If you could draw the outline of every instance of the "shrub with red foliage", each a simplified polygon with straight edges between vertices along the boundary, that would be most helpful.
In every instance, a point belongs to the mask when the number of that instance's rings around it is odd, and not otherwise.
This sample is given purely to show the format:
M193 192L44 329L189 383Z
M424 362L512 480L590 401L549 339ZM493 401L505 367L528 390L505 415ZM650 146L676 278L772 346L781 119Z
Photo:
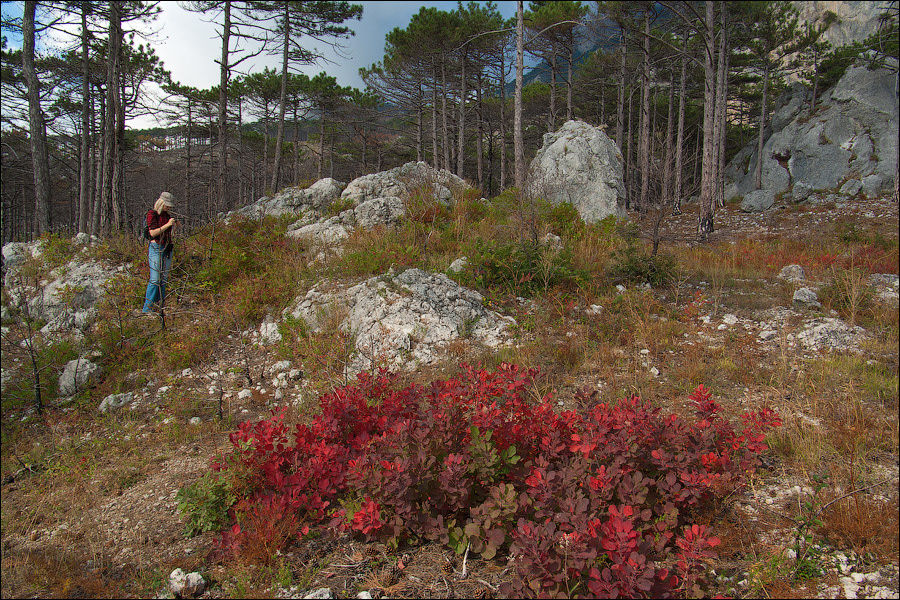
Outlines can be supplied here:
M611 404L595 404L582 411L556 412L549 396L536 403L525 398L537 371L503 363L496 371L477 370L464 364L461 376L425 386L397 387L395 376L361 374L357 382L321 397L321 413L309 424L296 425L291 439L281 413L256 424L245 423L231 435L233 454L224 464L241 464L249 493L236 506L236 516L252 514L256 505L305 534L309 527L325 526L392 543L418 539L438 540L461 552L466 548L488 559L505 550L515 561L515 580L501 591L516 596L661 596L682 594L699 581L704 560L719 541L702 527L686 522L687 511L735 489L756 465L766 430L780 422L770 410L744 414L741 431L721 417L721 408L702 385L691 395L698 417L693 423L663 412L634 396ZM226 544L241 545L245 530L237 525L223 537ZM674 573L659 564L675 564Z

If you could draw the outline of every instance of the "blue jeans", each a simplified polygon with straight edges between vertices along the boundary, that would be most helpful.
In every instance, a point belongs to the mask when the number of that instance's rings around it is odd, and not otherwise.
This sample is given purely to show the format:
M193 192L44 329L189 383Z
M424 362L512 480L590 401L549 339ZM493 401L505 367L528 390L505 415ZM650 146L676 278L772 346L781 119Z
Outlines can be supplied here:
M166 293L166 285L172 262L173 249L171 245L167 248L155 242L150 242L149 249L150 280L147 287L145 302L143 308L143 312L148 313L154 303L159 303L163 307Z

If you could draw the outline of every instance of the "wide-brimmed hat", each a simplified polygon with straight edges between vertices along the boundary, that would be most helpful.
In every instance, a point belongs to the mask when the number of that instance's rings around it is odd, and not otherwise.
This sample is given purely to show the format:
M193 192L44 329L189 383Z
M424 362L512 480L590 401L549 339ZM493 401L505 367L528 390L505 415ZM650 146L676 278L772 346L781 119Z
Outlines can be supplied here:
M157 202L162 202L165 207L173 207L175 198L170 192L164 191L160 195Z

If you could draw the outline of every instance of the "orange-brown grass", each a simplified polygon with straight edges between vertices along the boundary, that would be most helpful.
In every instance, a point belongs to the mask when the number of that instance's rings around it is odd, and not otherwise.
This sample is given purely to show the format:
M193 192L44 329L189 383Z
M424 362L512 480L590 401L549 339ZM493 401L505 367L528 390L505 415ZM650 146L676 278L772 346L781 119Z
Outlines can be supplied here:
M852 549L859 553L872 553L885 560L896 561L898 554L898 541L900 534L896 501L887 501L875 498L867 494L860 494L839 500L827 508L821 516L823 523L818 533L840 547ZM823 505L835 500L842 495L830 489L822 497Z

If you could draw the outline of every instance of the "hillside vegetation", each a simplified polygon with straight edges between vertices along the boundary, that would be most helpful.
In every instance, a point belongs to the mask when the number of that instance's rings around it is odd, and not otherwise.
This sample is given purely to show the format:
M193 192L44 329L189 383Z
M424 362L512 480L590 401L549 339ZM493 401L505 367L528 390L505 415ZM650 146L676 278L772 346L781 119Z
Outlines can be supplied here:
M511 192L486 200L475 190L457 191L449 204L436 200L427 186L413 192L397 225L354 229L341 245L321 247L285 236L296 217L228 217L179 240L165 317L136 317L146 284L146 246L126 236L86 245L55 236L42 238L40 256L28 258L3 288L3 596L148 596L163 592L172 569L197 570L208 580L207 597L284 597L326 587L335 595L355 597L361 591L392 597L484 595L818 595L846 593L848 580L861 595L896 594L898 554L898 313L896 297L869 276L898 273L897 204L889 199L787 207L774 213L746 215L728 204L709 243L693 244L697 205L664 223L659 254L640 235L647 223L582 222L571 206L518 197ZM342 289L378 275L384 282L410 268L442 274L482 295L484 307L513 319L504 345L487 349L465 331L436 354L438 358L387 374L374 366L356 376L347 370L356 347L340 313L321 314L317 326L282 313L311 290ZM35 334L44 324L20 300L79 263L91 261L124 267L109 280L94 323L80 336ZM69 399L56 392L64 365L87 356L101 368L92 382ZM791 302L798 287L818 288L819 309ZM130 392L124 407L97 414L102 399ZM788 265L803 266L803 282L779 277ZM38 369L43 411L35 411L34 369ZM818 334L838 322L849 335ZM449 269L463 255L468 266Z

